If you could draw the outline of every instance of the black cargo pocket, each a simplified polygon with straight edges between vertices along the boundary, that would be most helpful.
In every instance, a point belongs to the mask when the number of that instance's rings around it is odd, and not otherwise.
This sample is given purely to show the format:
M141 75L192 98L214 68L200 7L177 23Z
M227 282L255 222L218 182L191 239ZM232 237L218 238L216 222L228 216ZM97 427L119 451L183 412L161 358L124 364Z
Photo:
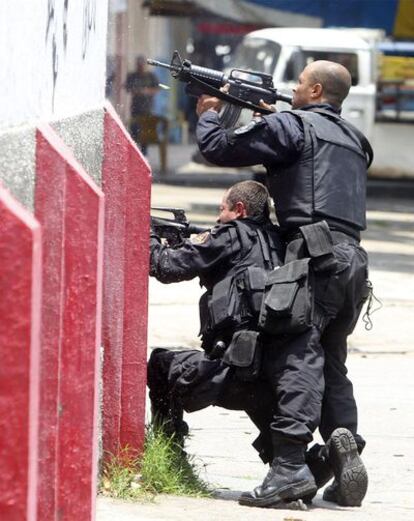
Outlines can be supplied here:
M256 380L260 372L262 349L262 345L260 339L260 333L256 331L246 330L242 330L234 332L231 342L224 355L223 360L226 364L236 367L235 372L237 377L243 381L252 381Z
M259 317L259 327L265 332L273 335L288 334L296 334L304 331L312 327L313 311L313 300L311 280L312 274L309 264L310 258L291 261L283 266L274 270L268 275L265 286L265 292Z

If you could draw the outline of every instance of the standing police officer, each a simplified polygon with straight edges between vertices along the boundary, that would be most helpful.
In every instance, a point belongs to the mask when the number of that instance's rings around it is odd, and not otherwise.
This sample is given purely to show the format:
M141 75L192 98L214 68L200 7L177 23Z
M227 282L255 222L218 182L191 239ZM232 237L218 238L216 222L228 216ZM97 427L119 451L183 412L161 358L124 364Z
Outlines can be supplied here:
M257 330L257 310L251 299L251 291L264 280L264 271L279 266L284 255L284 247L279 235L279 229L269 220L269 194L265 186L254 181L245 181L234 185L224 194L218 220L219 224L210 231L198 235L174 248L162 243L157 236L152 234L150 248L150 274L163 283L172 283L199 277L201 285L207 290L200 299L200 320L203 351L197 350L175 351L159 348L152 352L148 365L148 383L154 418L181 441L181 435L186 434L186 425L182 420L182 409L190 412L199 410L210 405L217 405L230 409L245 410L262 433L265 443L269 435L269 427L272 415L273 399L268 385L259 378L261 342ZM260 442L259 453L265 450Z
M304 458L305 449L318 425L325 442L333 434L329 445L335 480L325 493L324 498L348 506L360 505L367 488L366 472L358 454L364 446L364 440L357 435L357 411L351 383L346 375L347 336L352 332L367 294L367 254L359 245L361 230L365 229L365 193L367 168L372 160L372 150L364 136L355 128L340 117L341 106L351 87L351 75L342 65L326 61L316 61L307 66L300 75L293 96L293 110L254 118L248 125L235 129L223 129L219 121L220 99L204 96L199 99L197 110L200 117L197 128L197 138L200 150L206 159L212 163L225 166L245 166L262 164L266 167L268 183L281 229L287 242L286 262L310 257L314 280L314 297L313 322L306 331L283 336L273 350L266 350L264 365L268 379L277 397L276 411L271 425L274 459L271 468L262 485L241 496L240 503L247 505L268 507L285 500L312 495L316 485Z

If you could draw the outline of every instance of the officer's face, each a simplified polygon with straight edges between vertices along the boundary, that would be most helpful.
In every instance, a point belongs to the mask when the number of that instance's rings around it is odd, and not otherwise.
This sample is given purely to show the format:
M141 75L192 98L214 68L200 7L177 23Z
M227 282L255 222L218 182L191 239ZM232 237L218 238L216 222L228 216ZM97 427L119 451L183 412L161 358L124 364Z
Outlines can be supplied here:
M293 97L292 108L297 109L303 106L314 102L314 92L315 84L312 80L312 76L308 67L306 67L299 76L297 85L293 90Z
M233 209L231 210L227 201L227 196L226 193L223 197L220 207L220 211L219 214L217 221L219 223L224 224L236 219L239 217L237 210Z

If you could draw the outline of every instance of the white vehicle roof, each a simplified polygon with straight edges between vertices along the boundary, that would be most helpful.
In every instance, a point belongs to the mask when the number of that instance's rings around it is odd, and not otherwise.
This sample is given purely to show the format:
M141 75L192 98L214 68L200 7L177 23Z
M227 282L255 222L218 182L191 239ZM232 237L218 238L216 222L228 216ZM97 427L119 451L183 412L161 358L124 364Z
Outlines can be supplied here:
M365 40L358 36L350 30L342 29L303 28L266 28L249 33L248 38L262 38L276 42L282 45L295 46L302 46L310 48L325 48L347 50L369 50L370 46Z

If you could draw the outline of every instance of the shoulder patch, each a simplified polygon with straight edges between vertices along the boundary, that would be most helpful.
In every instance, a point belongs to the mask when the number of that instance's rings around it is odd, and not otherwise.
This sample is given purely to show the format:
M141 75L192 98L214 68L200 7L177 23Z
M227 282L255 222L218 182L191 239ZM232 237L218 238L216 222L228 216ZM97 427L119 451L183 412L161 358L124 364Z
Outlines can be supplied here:
M255 128L261 124L261 118L255 118L246 125L240 127L234 130L234 134L237 135L241 135L246 134L250 132Z
M191 243L196 244L203 244L208 239L210 235L210 231L206 231L191 237Z

